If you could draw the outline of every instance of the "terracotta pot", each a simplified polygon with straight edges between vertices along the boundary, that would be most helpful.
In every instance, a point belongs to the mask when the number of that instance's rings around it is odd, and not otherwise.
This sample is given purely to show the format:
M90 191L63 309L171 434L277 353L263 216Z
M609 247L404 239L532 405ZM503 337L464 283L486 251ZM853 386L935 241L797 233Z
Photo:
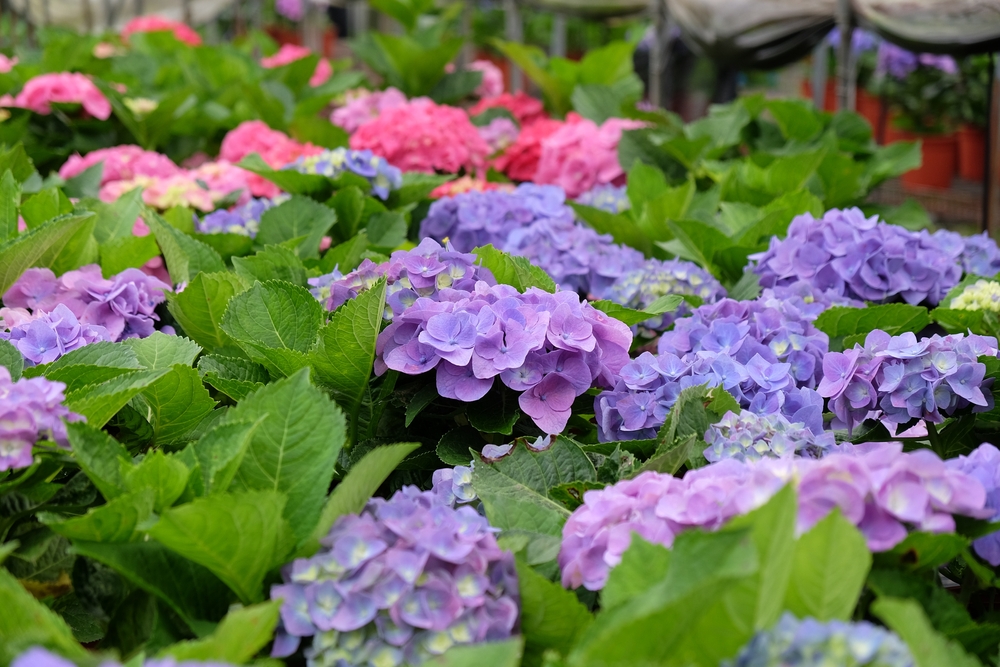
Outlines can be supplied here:
M302 39L300 31L280 25L271 25L265 27L265 32L280 45L289 44L298 46L302 46ZM332 57L335 51L335 47L337 42L337 34L335 28L331 27L326 29L323 35L322 47L322 51L321 55L325 57Z
M859 87L857 91L857 113L863 117L869 122L873 129L874 135L877 139L879 130L879 123L883 108L882 102L880 98L864 89Z
M913 190L928 189L950 189L957 164L957 140L955 134L943 135L919 135L899 130L893 130L903 140L920 140L922 144L922 166L906 173L901 178L904 189Z
M983 128L970 125L963 125L957 133L958 151L958 172L961 178L977 182L982 182L984 178L985 144L985 132Z
M836 112L838 107L837 102L836 79L827 79L825 86L824 105L823 110L829 112ZM811 101L813 98L812 83L808 79L803 81L801 88L801 92L804 97Z

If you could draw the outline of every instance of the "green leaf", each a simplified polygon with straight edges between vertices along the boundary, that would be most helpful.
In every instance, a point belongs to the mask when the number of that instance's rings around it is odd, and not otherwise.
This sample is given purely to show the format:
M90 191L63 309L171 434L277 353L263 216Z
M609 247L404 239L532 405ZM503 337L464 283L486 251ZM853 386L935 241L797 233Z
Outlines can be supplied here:
M71 213L73 209L73 205L62 191L54 186L43 190L29 197L21 206L21 215L24 219L28 229L33 229L54 218Z
M160 254L160 249L153 235L138 237L129 237L114 239L101 244L99 250L99 260L103 275L114 275L128 268L140 268L150 260Z
M104 166L103 162L98 162L75 176L68 178L61 187L66 196L71 198L80 199L86 197L96 197L98 196L103 176Z
M103 341L87 345L72 351L64 355L51 364L36 366L26 370L26 375L33 377L43 375L49 377L57 371L74 367L103 367L122 370L141 370L135 351L124 345Z
M245 257L234 257L232 261L236 275L243 278L247 286L256 281L264 282L274 280L279 280L303 287L307 284L308 273L302 261L292 249L282 246L271 245L251 256Z
M161 599L183 619L196 633L201 634L212 628L212 624L226 613L233 596L228 587L206 568L173 552L154 540L114 544L80 541L74 541L73 548L78 554L95 560L113 569L135 586Z
M478 256L483 266L491 271L499 284L509 284L522 293L530 287L537 287L545 291L554 292L556 288L553 280L541 269L531 264L527 258L511 255L494 248L491 244L483 247L475 248L472 252Z
M467 404L465 408L466 416L471 426L482 433L492 433L504 435L512 435L514 426L521 415L517 401L513 394L495 384L493 388L482 398L474 402ZM435 389L437 385L429 385Z
M94 235L98 242L103 245L111 241L131 238L134 225L141 212L143 204L142 195L142 188L137 187L123 194L114 203L95 202L89 206L97 214Z
M439 104L456 104L472 94L482 82L483 73L479 71L466 70L447 73L434 87L430 92L429 97Z
M917 667L976 667L982 665L977 659L967 654L956 642L945 639L937 633L916 601L884 597L873 602L871 611L907 643Z
M672 294L661 297L644 310L635 310L607 300L590 301L591 305L598 310L630 326L638 324L663 313L675 311L685 300L681 295Z
M33 646L44 646L75 661L87 660L88 653L75 639L70 628L60 616L35 599L6 569L0 568L0 597L3 601L4 613L0 615L0 662L7 665L23 651Z
M0 179L0 244L18 235L18 211L21 199L21 186L8 168Z
M216 251L224 262L230 262L234 259L247 255L253 247L254 243L253 239L243 234L226 232L210 233L206 234L194 232L188 234L196 240L210 247Z
M345 440L345 422L343 414L324 394L310 383L308 371L304 370L286 379L267 385L243 400L227 414L226 423L264 419L252 436L251 443L233 482L232 489L248 490L261 489L285 492L289 500L285 515L296 537L300 541L312 534L320 515L333 476L334 466Z
M767 101L766 107L777 123L786 139L807 142L815 138L823 128L823 123L816 111L810 103L802 100L781 99Z
M122 472L123 466L131 465L131 458L123 446L106 433L84 423L70 421L67 425L68 439L78 464L106 499L111 500L126 492Z
M632 534L629 546L622 556L621 562L610 571L605 585L601 591L601 608L605 611L609 611L645 593L651 584L662 580L667 575L671 562L672 552L662 545L650 543L636 534Z
M230 487L248 449L254 433L266 415L254 422L246 421L236 421L218 425L204 434L199 440L191 445L194 455L198 462L203 481L204 495L212 495L226 492Z
M0 294L6 292L25 270L32 267L54 268L65 250L73 248L79 235L89 236L94 223L94 215L89 213L85 215L64 216L54 219L26 232L10 238L0 245Z
M334 312L330 321L319 331L319 344L309 357L316 374L317 382L331 390L335 399L349 415L356 416L369 382L373 369L376 341L381 328L385 306L386 279L380 279L371 288L345 303Z
M240 161L236 166L257 174L274 183L283 190L291 194L298 194L311 196L322 201L328 198L334 189L331 180L324 176L313 174L303 174L293 170L275 170L268 166L258 154L252 153Z
M269 379L267 371L260 365L245 359L213 355L206 355L199 359L198 368L205 382L236 401L241 400L265 384Z
M207 350L219 352L235 349L235 343L221 328L221 320L231 298L247 288L247 284L234 273L226 271L215 273L199 273L181 293L167 292L168 309L183 329L185 334Z
M174 284L189 283L199 272L216 272L223 271L225 267L219 254L213 249L178 230L169 224L160 216L149 208L144 208L142 215L163 252L171 280Z
M141 395L148 409L143 416L153 425L155 442L159 445L168 445L183 442L194 428L214 409L216 403L205 388L197 371L189 366L177 364L165 370L165 374L143 390Z
M567 590L543 577L518 558L516 562L520 596L521 626L525 641L524 656L521 664L525 667L540 667L543 663L543 654L551 649L564 657L572 648L593 621L593 617L572 592Z
M67 518L47 513L39 513L39 519L56 533L69 539L110 543L131 541L135 533L136 526L147 519L153 510L156 493L153 489L141 489L133 493L129 493L116 497L104 505L91 509L83 516Z
M371 247L387 251L391 250L401 245L406 239L408 227L405 219L402 214L396 211L384 211L374 213L369 217L365 230Z
M443 654L427 660L425 664L432 667L516 667L521 664L521 656L524 649L524 641L520 636L501 641L493 641L471 644L455 645Z
M224 617L212 634L199 640L178 642L159 652L158 657L172 657L179 661L216 661L234 664L244 664L253 659L256 654L270 642L279 618L281 603L278 599L251 606L232 610Z
M144 490L151 490L155 493L154 508L156 512L160 513L172 506L183 493L188 481L190 471L179 458L165 454L160 450L153 450L139 463L122 471L125 488L132 493L138 493Z
M304 550L313 553L318 547L319 540L327 535L335 522L339 517L350 514L359 514L373 495L404 458L419 448L419 443L400 443L398 444L379 446L366 453L357 463L352 466L345 477L335 488L327 500L314 531L310 542Z
M426 174L418 172L404 172L401 188L391 192L386 203L389 208L399 209L426 199L435 188L453 179L454 175L444 174Z
M296 195L278 206L265 211L261 218L259 231L256 237L256 242L261 245L278 244L302 237L305 237L298 245L298 255L304 258L318 258L320 241L337 221L336 211L307 197Z
M946 533L937 534L922 532L912 532L901 542L892 549L875 555L876 564L889 565L911 570L923 570L936 568L949 562L958 556L971 545L969 539L958 534Z
M19 351L8 341L4 340L0 340L0 366L5 367L10 373L12 381L17 382L22 375L24 359Z
M127 402L168 373L168 369L139 371L124 374L97 385L89 385L67 394L65 404L70 410L86 417L88 423L96 428L103 427Z
M336 212L337 227L333 232L342 239L350 239L357 235L365 205L365 196L361 189L354 185L339 189L326 204ZM324 257L323 270L328 273L334 266L326 267L326 257L337 248L332 248Z
M675 237L682 243L696 263L718 273L715 260L718 253L732 246L733 242L725 234L710 226L694 220L667 220L667 225Z
M191 366L202 348L193 341L185 337L165 334L161 332L156 332L145 338L133 338L127 339L121 343L136 352L136 358L142 367L151 370L157 370L171 367L177 365Z
M610 234L615 242L637 249L648 257L652 254L652 241L628 214L615 214L599 209L572 202L567 202L573 209L580 220L602 234Z
M190 503L167 510L147 532L155 539L177 553L209 569L231 588L245 604L264 600L263 581L268 571L282 564L294 544L294 535L282 515L286 504L286 495L276 491L252 491L246 493L218 495L197 499Z
M834 307L822 312L815 322L815 326L833 338L852 336L862 343L865 335L876 329L880 329L891 335L897 335L907 332L918 332L931 323L927 308L897 303L877 306L869 306L865 308Z
M844 518L838 509L834 510L798 539L792 566L791 577L785 601L785 607L801 618L811 616L821 621L850 619L873 561L864 537L851 522Z

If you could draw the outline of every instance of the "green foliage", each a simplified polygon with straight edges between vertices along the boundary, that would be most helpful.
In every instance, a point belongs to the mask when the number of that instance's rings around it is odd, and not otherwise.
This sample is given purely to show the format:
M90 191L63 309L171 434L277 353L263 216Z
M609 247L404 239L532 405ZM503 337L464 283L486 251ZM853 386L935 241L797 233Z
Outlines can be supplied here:
M926 308L904 304L888 304L863 308L833 307L820 314L815 323L816 327L829 335L833 344L834 338L838 340L843 348L849 348L858 343L863 344L867 334L876 329L882 330L892 335L898 335L907 332L918 332L928 325L931 321Z
M520 291L524 291L531 287L537 287L549 292L554 292L556 287L553 281L544 271L530 263L526 258L510 255L495 248L491 245L487 245L471 251L478 256L483 267L489 269L499 283L512 285Z

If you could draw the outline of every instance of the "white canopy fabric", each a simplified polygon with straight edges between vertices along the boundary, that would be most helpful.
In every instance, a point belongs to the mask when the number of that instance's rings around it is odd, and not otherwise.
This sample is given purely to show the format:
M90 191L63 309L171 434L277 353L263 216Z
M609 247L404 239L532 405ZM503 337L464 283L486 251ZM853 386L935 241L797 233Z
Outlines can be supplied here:
M1000 49L1000 0L852 0L853 8L864 21L890 40L913 50L945 53L992 52Z
M27 17L35 25L55 25L85 31L88 25L88 10L93 31L100 32L108 28L121 29L128 21L136 16L136 0L9 0L14 9ZM232 5L234 0L189 0L192 21L195 25L207 22ZM141 0L142 13L146 15L156 14L174 20L182 20L184 16L184 3L180 0ZM108 25L108 8L114 16L112 24Z

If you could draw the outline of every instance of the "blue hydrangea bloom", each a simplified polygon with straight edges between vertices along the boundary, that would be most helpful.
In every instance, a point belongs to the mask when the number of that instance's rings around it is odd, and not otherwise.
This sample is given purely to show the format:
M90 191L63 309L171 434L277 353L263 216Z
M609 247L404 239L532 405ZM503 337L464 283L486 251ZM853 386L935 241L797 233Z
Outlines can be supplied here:
M796 455L817 458L834 449L836 444L833 433L829 431L814 431L804 423L794 423L780 413L758 414L744 410L737 414L729 411L719 422L710 426L705 434L705 440L708 445L704 452L705 458L711 463L730 458L744 461L765 458L781 458Z
M368 179L371 184L373 194L384 200L388 198L389 192L402 186L402 172L383 158L375 155L371 150L354 150L341 147L324 151L315 155L301 157L282 168L306 174L316 174L334 178L348 172Z
M253 238L257 236L261 219L265 211L281 203L288 196L282 196L273 200L265 198L252 199L246 203L231 210L221 209L209 213L196 222L197 231L204 234L227 233L239 234Z
M663 296L671 294L696 296L706 303L713 303L726 295L726 291L714 276L695 264L684 260L665 260L649 259L641 266L624 274L616 280L607 293L607 299L637 310L644 309ZM661 331L670 327L676 319L690 314L691 309L685 302L675 311L647 320L643 326L654 331Z
M982 484L986 492L986 508L994 510L993 521L1000 521L1000 451L992 444L985 443L966 456L960 456L947 462L949 466L975 478ZM973 544L975 553L995 567L1000 565L1000 531L976 539Z
M630 209L631 203L628 198L626 186L617 186L610 184L598 184L588 191L583 193L576 199L577 203L597 208L615 214Z

